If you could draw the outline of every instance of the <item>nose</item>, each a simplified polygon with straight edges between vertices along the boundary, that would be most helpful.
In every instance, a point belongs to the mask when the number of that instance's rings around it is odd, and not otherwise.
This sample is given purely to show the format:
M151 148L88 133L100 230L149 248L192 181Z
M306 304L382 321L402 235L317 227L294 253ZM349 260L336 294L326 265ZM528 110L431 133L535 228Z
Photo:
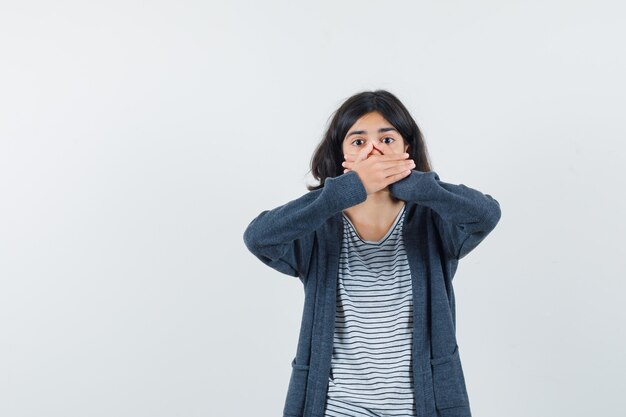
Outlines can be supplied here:
M381 149L380 148L380 144L378 144L375 142L373 142L373 147L371 152L369 153L372 154L379 155L383 155L383 153Z

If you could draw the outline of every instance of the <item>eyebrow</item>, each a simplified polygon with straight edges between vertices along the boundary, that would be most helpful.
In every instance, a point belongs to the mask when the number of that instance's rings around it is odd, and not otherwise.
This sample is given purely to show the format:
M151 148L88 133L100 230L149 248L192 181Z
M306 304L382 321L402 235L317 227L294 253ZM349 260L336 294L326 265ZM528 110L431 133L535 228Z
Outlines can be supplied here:
M378 133L382 133L392 131L398 133L396 129L392 127L386 127L378 129ZM368 132L365 130L357 130L350 132L346 137L346 139L352 135L366 134Z

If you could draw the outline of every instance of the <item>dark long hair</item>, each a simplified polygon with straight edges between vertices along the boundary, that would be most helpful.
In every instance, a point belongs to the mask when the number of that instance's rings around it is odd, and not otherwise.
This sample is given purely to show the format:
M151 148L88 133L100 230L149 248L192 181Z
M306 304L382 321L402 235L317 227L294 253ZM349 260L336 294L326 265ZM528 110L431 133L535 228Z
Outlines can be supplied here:
M364 115L371 112L379 112L399 132L408 148L409 158L414 160L416 165L415 170L426 172L431 171L428 153L422 134L415 121L406 108L395 95L385 90L379 90L360 92L350 97L333 113L331 122L321 141L318 145L311 159L311 172L314 178L319 181L319 185L307 185L307 190L312 191L323 187L325 182L326 178L339 176L343 174L343 152L342 147L343 141L351 126Z

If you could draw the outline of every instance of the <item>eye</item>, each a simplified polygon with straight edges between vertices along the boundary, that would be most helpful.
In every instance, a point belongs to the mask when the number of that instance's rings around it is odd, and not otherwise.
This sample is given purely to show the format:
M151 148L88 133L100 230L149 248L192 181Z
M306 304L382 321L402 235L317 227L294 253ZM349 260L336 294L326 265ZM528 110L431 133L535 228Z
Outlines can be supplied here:
M350 143L354 145L355 143L355 142L359 141L363 141L363 139L356 139ZM358 146L357 144L356 146Z
M384 140L383 141L386 139L391 139L391 141L395 141L395 139L391 137L386 137L382 139ZM385 142L389 144L389 143L393 143L391 142Z

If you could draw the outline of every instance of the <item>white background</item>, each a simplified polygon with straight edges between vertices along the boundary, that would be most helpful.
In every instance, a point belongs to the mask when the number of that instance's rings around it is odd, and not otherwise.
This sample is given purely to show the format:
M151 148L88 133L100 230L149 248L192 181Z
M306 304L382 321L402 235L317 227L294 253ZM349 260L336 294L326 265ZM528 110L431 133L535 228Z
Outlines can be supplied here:
M491 195L501 203L502 217L495 231L461 262L454 281L457 300L457 334L473 413L479 417L622 416L624 411L626 352L624 294L625 179L624 170L626 87L624 8L619 1L320 1L157 1L124 1L1 1L0 14L0 416L119 417L281 415L299 330L303 297L302 283L263 265L248 252L241 237L246 226L260 211L281 205L306 193L310 159L332 113L347 97L362 90L388 89L406 104L424 133L434 169L444 182L461 183Z

